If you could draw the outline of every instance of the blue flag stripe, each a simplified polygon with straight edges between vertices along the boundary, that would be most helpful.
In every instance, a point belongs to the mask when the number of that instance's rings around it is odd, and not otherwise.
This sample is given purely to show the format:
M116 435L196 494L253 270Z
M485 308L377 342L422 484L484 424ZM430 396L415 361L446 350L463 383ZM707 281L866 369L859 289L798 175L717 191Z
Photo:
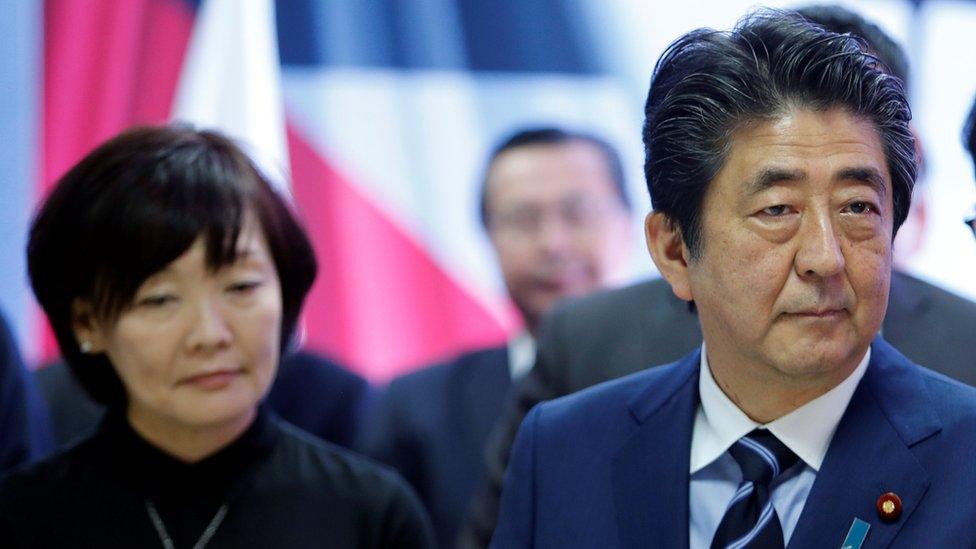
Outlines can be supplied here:
M580 74L601 73L596 57L597 49L585 31L586 24L570 0L541 0L530 2L515 0L494 0L490 2L475 0L379 0L371 3L354 0L280 0L276 3L280 54L284 66L327 66L373 68L432 69L507 72L538 72Z

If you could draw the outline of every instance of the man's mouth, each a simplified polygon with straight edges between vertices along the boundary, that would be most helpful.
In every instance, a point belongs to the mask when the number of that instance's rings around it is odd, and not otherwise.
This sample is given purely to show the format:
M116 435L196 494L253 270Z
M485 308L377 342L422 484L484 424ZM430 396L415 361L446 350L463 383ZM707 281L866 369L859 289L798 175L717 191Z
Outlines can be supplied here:
M794 316L805 318L824 319L830 319L838 317L846 313L846 309L842 308L824 308L822 309L813 309L788 313Z

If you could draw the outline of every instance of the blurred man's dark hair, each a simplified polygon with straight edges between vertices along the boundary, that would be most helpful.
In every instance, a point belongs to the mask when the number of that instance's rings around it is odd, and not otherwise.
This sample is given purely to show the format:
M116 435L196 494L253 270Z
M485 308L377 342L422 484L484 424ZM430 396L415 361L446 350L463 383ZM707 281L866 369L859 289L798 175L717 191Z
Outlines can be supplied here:
M853 11L838 5L812 5L795 10L807 19L829 31L841 34L848 33L863 40L866 44L868 53L872 54L887 67L889 73L901 79L907 87L909 79L909 64L905 52L901 46L878 26Z
M576 141L580 141L594 146L604 155L614 188L622 204L627 210L631 210L631 203L626 187L626 181L621 159L616 149L607 141L593 134L555 127L534 127L519 130L504 138L490 153L481 182L479 194L479 212L482 225L487 228L490 223L491 218L487 203L487 185L488 175L497 158L505 152L523 147L543 145L560 145Z

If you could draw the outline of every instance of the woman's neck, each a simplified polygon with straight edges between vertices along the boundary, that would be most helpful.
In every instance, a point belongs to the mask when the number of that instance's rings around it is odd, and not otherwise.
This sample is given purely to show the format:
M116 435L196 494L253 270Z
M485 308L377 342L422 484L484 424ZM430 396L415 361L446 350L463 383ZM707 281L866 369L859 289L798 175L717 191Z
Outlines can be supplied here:
M130 406L127 415L127 419L134 430L144 439L166 453L185 463L196 463L226 447L243 434L253 422L257 413L256 407L250 409L246 414L221 423L203 426L190 426L156 416L144 414Z

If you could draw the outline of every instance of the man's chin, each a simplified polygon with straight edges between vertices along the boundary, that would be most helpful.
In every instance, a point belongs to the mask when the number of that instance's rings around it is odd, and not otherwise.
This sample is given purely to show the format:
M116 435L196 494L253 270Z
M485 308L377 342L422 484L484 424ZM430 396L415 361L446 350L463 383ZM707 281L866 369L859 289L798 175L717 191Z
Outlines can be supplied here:
M782 348L790 350L785 353L780 353L776 361L778 370L787 376L802 380L813 381L819 378L834 378L841 374L845 376L852 371L863 357L863 352L857 342L818 339L810 341L799 340L788 346Z

